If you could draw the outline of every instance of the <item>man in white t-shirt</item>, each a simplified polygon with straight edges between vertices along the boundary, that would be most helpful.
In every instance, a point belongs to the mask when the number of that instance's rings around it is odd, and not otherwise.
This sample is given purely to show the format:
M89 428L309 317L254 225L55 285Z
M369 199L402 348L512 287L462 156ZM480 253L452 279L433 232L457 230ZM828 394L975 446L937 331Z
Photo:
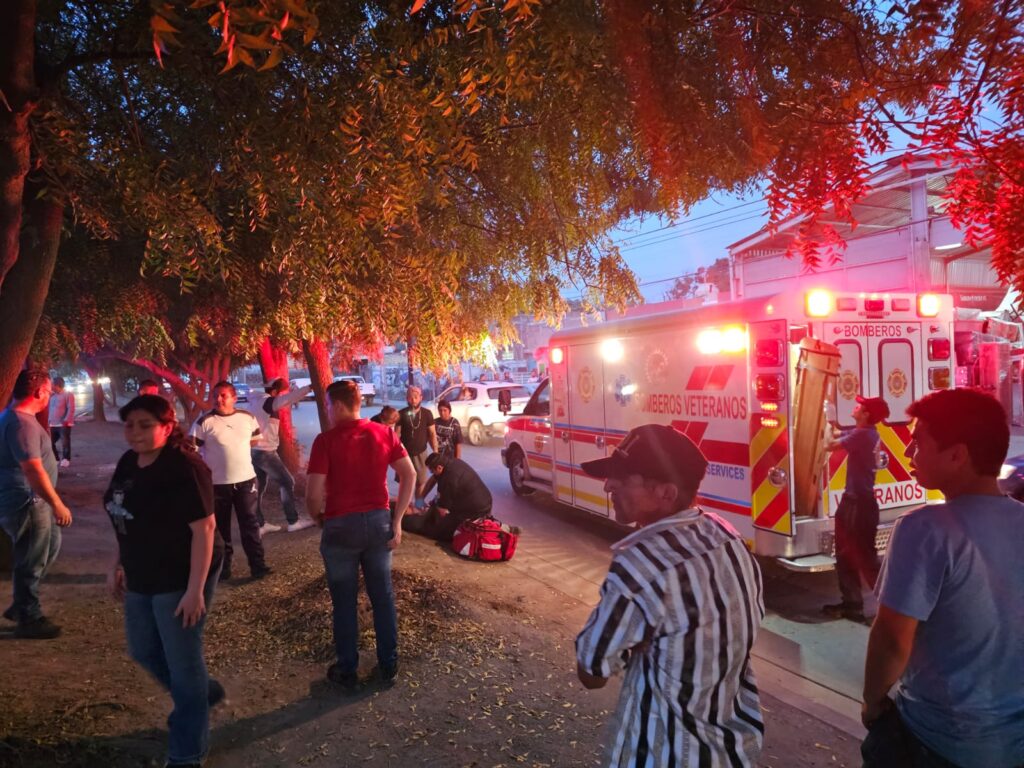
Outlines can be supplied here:
M277 378L268 384L263 393L255 392L250 395L252 411L260 427L260 441L252 446L252 459L258 482L257 507L257 517L262 535L280 530L280 526L267 522L263 515L262 500L271 479L277 483L286 520L288 532L296 532L312 526L313 522L307 518L300 520L294 496L294 479L277 452L280 444L279 429L279 413L304 399L312 389L309 385L290 391L287 379Z
M71 430L74 424L75 412L75 402L73 393L66 391L64 378L56 376L52 381L53 391L49 403L49 421L53 451L55 456L61 455L59 465L62 469L70 466L71 450ZM62 444L62 454L58 454L58 440Z
M251 446L259 441L261 433L256 419L248 412L234 409L238 397L231 382L222 381L215 384L213 392L215 408L195 422L190 432L212 473L215 496L215 518L225 546L221 580L231 579L232 554L231 512L233 507L237 518L241 543L248 560L252 578L259 579L272 572L266 564L257 518L257 479L250 452Z

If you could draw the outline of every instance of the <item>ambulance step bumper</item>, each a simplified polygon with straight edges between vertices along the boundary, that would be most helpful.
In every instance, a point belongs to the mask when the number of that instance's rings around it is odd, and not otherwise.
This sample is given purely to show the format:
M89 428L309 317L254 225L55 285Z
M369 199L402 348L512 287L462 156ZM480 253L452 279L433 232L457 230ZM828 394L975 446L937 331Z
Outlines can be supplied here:
M776 558L775 561L782 567L788 570L796 572L809 573L824 572L834 570L836 563L835 558L828 555L819 554L795 558Z

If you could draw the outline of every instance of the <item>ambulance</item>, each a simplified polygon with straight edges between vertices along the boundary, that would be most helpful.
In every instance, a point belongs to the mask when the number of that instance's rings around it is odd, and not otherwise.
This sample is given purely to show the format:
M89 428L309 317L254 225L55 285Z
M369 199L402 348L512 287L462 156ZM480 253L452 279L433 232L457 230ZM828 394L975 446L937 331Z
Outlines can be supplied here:
M880 430L875 491L882 517L877 545L884 552L894 519L908 509L930 499L912 477L905 451L911 436L905 409L918 397L953 386L954 307L951 295L840 293L817 289L624 319L556 333L548 343L549 374L520 414L510 417L502 455L514 491L523 496L539 490L566 504L611 520L615 515L601 481L583 474L581 463L610 454L631 428L648 423L669 424L691 437L710 461L697 503L722 516L741 532L751 550L796 571L820 571L834 568L834 515L846 481L846 452L826 452L825 441L836 429L851 428L856 395L885 398L892 414Z

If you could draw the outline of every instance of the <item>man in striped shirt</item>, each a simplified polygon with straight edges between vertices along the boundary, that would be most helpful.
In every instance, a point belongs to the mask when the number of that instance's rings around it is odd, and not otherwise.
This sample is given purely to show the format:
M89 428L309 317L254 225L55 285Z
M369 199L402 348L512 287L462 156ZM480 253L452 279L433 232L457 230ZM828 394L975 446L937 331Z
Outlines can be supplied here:
M604 765L616 768L756 766L764 729L750 654L764 611L760 570L736 531L721 519L692 506L707 466L705 457L685 435L666 425L644 425L629 432L611 456L582 464L585 473L605 480L618 521L643 526L613 546L614 556L596 607L576 640L579 679L589 689L604 687L610 675L626 670Z

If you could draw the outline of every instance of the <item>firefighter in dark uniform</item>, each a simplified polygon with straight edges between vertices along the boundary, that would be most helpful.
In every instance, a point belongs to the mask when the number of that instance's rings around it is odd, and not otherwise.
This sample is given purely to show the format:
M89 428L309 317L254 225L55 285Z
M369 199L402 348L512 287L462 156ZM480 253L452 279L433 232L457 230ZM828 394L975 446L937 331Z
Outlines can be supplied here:
M879 507L874 492L877 451L880 439L877 424L889 417L890 412L887 404L883 398L868 398L858 395L856 399L857 404L852 414L856 427L836 439L831 439L825 447L830 451L842 449L847 452L847 469L845 490L835 515L836 568L842 602L822 607L823 613L834 618L844 618L858 622L865 622L863 610L862 581L873 590L879 573L879 563L875 543L879 517Z

